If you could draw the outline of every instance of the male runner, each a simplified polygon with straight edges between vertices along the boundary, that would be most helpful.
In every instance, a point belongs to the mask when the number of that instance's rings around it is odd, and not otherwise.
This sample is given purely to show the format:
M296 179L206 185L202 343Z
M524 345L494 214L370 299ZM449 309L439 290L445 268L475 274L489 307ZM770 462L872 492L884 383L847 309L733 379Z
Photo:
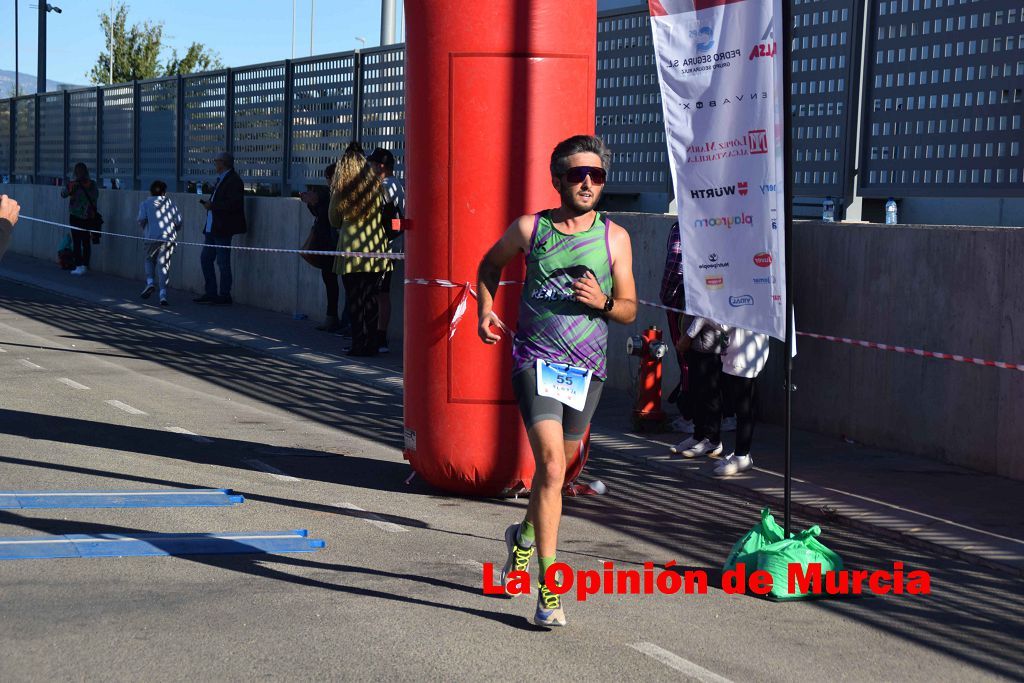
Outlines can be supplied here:
M492 309L503 267L521 252L526 254L527 273L519 310L518 328L513 341L513 386L537 465L525 521L509 526L505 534L508 556L502 575L503 584L511 570L527 571L535 549L539 549L540 583L534 623L544 626L564 626L566 622L559 598L544 585L544 573L556 560L556 548L567 462L575 456L596 408L606 376L608 320L626 324L634 322L637 307L630 239L626 231L596 211L611 155L601 139L591 136L575 136L556 145L549 162L553 186L562 200L558 208L517 218L481 261L478 278L478 334L486 344L498 343L500 324Z

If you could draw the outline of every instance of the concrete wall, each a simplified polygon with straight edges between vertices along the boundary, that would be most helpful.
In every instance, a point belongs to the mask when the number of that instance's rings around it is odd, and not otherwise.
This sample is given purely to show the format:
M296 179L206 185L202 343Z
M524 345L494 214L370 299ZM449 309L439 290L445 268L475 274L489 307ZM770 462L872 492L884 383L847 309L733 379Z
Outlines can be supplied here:
M314 320L322 320L326 310L326 298L320 272L296 255L250 252L234 252L232 263L234 281L232 295L235 302L290 314L304 313ZM309 233L313 217L298 199L287 198L247 197L246 202L248 233L235 238L234 245L299 249ZM144 282L142 241L105 236L92 252L92 269ZM149 192L101 190L98 206L105 219L104 231L141 236L136 220L138 206ZM20 202L23 214L63 223L67 222L67 201L59 197L60 188L31 185L9 185L3 189ZM11 251L53 261L65 231L48 225L23 220L15 231ZM199 294L203 293L203 279L199 259L200 247L179 246L174 256L171 274L171 288ZM205 212L195 194L171 194L184 215L185 227L179 241L202 243ZM394 307L391 321L401 321L403 313L399 286L393 284ZM401 332L400 326L392 323L392 335L396 344ZM398 283L403 271L399 263Z
M799 222L795 226L792 288L799 330L1019 363L1024 361L1024 228L995 228ZM794 364L794 426L833 436L845 435L862 443L929 457L1024 480L1024 373L861 348L802 338ZM667 234L674 217L619 213L612 217L630 230L634 249L634 270L641 298L657 302ZM761 414L769 422L783 421L783 345L774 343L770 362L759 382ZM636 360L626 359L622 350L627 330L618 327L611 333L611 383L626 388L635 382ZM652 323L664 327L664 314L641 306L638 329ZM678 374L673 360L666 365L666 391L674 386Z
M1024 229L798 222L794 234L794 295L798 329L1012 362L1024 362ZM797 427L837 436L844 435L864 443L922 455L1024 480L1024 373L839 345L804 338L795 365L794 421ZM323 314L324 294L318 271L293 255L240 253L234 256L236 283L233 295L238 302L291 314L298 309L317 319ZM242 245L298 248L306 236L312 218L297 199L247 198L250 232L235 242ZM630 231L634 250L634 269L640 298L657 302L671 215L619 213L611 217ZM638 361L625 355L626 336L653 324L665 329L665 312L642 305L636 325L611 327L609 377L611 387L633 391ZM141 242L106 236L93 253L93 269L143 281ZM65 222L67 204L53 187L16 185L5 188L22 204L24 214ZM104 190L99 201L108 231L138 234L134 221L143 193ZM62 231L25 220L15 232L13 251L53 260ZM782 421L782 348L776 344L760 383L762 416L771 421ZM194 292L202 291L198 248L181 247L174 260L171 285ZM200 241L204 214L194 195L174 195L186 216L185 241ZM679 370L671 357L665 366L665 392L676 384ZM394 321L402 320L401 287L394 287Z

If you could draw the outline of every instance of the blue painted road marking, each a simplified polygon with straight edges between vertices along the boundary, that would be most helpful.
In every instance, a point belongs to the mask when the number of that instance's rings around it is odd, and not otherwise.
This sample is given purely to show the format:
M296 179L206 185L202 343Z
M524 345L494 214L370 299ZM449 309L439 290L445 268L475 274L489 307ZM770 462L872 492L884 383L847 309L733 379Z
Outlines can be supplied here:
M234 532L207 534L179 534L143 533L126 535L118 534L76 534L48 536L0 538L0 560L74 558L89 557L169 556L215 554L264 554L306 552L314 552L326 546L325 540L309 538L307 529L275 532Z
M230 489L175 489L169 490L132 491L0 491L0 509L82 508L119 508L228 506L244 502L243 496L234 494Z

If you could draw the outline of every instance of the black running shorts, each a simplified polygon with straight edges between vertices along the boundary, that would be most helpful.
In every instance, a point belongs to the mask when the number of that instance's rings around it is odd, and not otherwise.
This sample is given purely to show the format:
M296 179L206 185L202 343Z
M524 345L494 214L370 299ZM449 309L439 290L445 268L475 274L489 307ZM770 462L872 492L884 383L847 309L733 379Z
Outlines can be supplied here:
M564 441L575 441L583 438L596 410L605 382L595 379L591 381L586 402L583 411L578 411L553 398L537 395L537 373L535 367L530 367L512 376L513 388L526 428L530 429L534 424L544 420L555 420L563 425Z

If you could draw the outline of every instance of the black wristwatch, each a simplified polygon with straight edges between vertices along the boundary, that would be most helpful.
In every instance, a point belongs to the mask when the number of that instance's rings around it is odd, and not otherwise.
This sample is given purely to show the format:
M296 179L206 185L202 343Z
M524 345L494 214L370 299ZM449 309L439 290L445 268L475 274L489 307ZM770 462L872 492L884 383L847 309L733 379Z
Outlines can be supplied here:
M614 304L614 298L611 296L609 294L603 308L604 312L611 312L613 308Z

